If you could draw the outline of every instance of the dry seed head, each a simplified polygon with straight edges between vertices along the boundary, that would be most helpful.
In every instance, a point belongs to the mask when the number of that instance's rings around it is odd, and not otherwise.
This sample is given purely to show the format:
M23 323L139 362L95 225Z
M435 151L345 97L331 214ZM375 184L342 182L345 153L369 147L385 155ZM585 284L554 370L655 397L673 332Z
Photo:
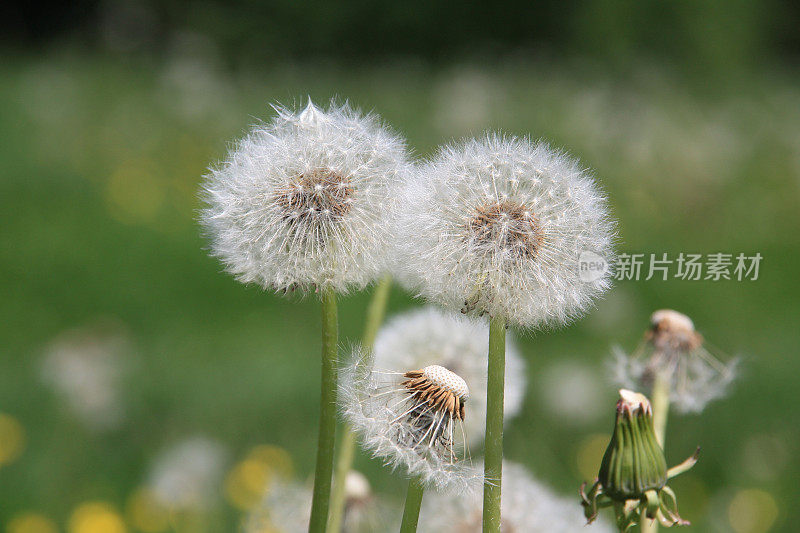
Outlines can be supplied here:
M463 422L466 442L469 447L483 443L485 430L487 378L486 373L486 340L488 336L488 324L483 320L456 312L449 312L433 306L425 306L392 317L379 331L375 339L374 350L375 367L383 369L419 369L432 365L439 365L463 378L469 389L469 414ZM523 402L527 378L524 360L520 354L513 335L509 332L506 347L506 372L504 400L504 416L507 421L520 412Z
M709 402L725 395L729 386L737 376L737 358L723 363L724 354L717 355L710 351L702 336L696 331L690 318L676 311L664 309L652 313L650 325L644 336L644 340L636 350L629 354L616 346L613 351L614 357L610 365L615 381L625 387L636 389L650 389L659 377L669 380L670 390L670 400L675 408L682 412L701 412Z
M651 329L647 332L646 337L657 349L675 351L688 351L698 348L702 343L702 336L696 332L692 321L688 316L673 310L665 309L654 312L651 317Z
M463 492L475 489L482 482L483 472L472 465L464 427L465 403L469 397L468 386L463 378L440 365L429 365L417 370L399 372L374 368L373 358L357 349L340 372L339 400L343 414L361 440L363 447L391 467L402 467L407 474L439 489Z
M421 403L427 404L435 412L445 411L451 419L464 420L465 416L465 404L469 396L468 388L465 381L458 375L438 365L430 365L421 370L409 371L404 374L407 379L401 383Z

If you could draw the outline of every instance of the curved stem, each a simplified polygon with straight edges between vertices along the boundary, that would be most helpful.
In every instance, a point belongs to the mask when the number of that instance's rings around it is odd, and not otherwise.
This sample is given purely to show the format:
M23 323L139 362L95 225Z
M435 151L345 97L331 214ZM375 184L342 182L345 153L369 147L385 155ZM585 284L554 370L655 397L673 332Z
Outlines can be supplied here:
M330 513L328 528L329 533L339 533L342 525L346 495L345 490L345 479L352 465L355 452L356 438L349 425L344 424L341 433L341 439L337 451L334 476L333 489L331 496ZM361 345L364 358L370 354L373 348L375 338L384 318L392 282L391 275L385 275L376 286L367 309L365 324Z
M312 506L309 528L309 533L323 533L326 527L330 496L335 438L336 418L337 368L338 334L338 319L336 295L331 287L322 289L322 365L320 408L319 435Z
M651 394L651 403L653 411L653 420L654 430L658 444L664 449L665 443L665 437L668 418L669 406L670 402L669 397L670 377L662 372L656 375ZM657 533L658 529L658 521L643 518L640 527L641 533Z
M417 478L412 478L409 483L401 526L400 533L416 533L419 515L424 491L423 487Z
M503 449L504 384L506 324L503 317L491 317L490 322L488 364L487 401L485 447L485 472L483 510L483 533L500 533L501 519L501 488Z

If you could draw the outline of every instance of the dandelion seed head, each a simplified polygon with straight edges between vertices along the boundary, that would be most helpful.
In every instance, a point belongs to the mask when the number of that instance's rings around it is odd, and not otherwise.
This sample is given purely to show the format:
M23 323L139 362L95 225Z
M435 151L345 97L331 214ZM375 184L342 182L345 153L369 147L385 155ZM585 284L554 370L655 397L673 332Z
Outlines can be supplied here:
M671 405L681 413L702 412L706 405L716 399L724 397L738 373L738 360L734 358L726 362L710 351L706 341L695 329L692 320L684 314L671 310L658 310L651 316L650 327L645 333L643 342L630 354L618 347L614 347L609 365L614 381L623 386L635 389L650 389L657 376L664 376L669 380Z
M310 103L299 113L277 106L277 114L270 123L257 125L231 149L225 160L210 170L204 182L202 195L206 205L200 219L211 240L211 252L223 261L228 271L241 281L284 292L299 288L304 289L331 286L339 292L362 287L374 280L387 268L387 252L393 236L386 219L393 213L398 183L410 170L404 142L371 115L363 115L347 106L331 104L325 111Z
M423 368L429 365L439 365L463 378L470 394L468 406L469 414L463 422L467 444L473 446L482 443L485 427L487 378L488 327L485 321L432 306L424 306L392 317L377 333L374 348L375 369L397 371L410 368ZM526 386L526 367L513 336L509 333L506 345L506 368L504 412L505 418L509 419L516 415L522 407Z
M343 414L360 438L365 448L392 468L402 467L409 476L421 478L422 482L440 489L464 491L474 489L481 481L482 473L472 466L466 452L466 438L462 421L469 418L468 407L469 390L464 379L440 365L429 365L421 369L395 372L376 370L371 355L356 350L340 373L340 401Z
M584 518L579 506L569 499L555 494L546 486L532 477L523 466L506 461L503 466L503 497L501 503L502 518L501 529L502 533L573 533L577 531L587 531L595 533L611 533L612 529L603 521L598 520L587 529ZM422 533L445 531L456 533L480 533L482 529L482 496L478 493L464 495L432 493L426 495L423 501L418 530Z
M615 231L604 196L597 187L590 173L575 160L541 142L490 134L483 138L445 147L433 159L422 165L404 189L395 222L400 238L398 280L420 294L449 308L506 317L511 322L524 327L563 323L582 314L610 285L610 272L602 272L592 279L581 279L579 259L582 253L593 252L611 262Z

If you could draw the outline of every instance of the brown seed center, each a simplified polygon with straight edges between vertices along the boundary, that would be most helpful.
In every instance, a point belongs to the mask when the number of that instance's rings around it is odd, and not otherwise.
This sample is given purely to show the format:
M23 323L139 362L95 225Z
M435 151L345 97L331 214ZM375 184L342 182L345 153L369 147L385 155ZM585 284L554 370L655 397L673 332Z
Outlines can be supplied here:
M300 175L290 184L278 190L276 197L276 201L283 211L285 220L293 224L307 221L322 220L339 221L351 208L352 196L354 191L349 178L326 169L318 169Z
M449 388L444 387L428 378L425 374L424 370L415 370L404 373L405 380L401 384L408 392L414 395L420 404L427 404L433 411L438 412L443 411L447 413L450 419L463 420L465 415L465 408L464 399Z
M474 218L468 223L472 242L482 247L500 248L511 251L513 255L528 258L535 256L544 241L544 235L538 219L534 213L523 204L517 203L508 200L504 200L476 207Z

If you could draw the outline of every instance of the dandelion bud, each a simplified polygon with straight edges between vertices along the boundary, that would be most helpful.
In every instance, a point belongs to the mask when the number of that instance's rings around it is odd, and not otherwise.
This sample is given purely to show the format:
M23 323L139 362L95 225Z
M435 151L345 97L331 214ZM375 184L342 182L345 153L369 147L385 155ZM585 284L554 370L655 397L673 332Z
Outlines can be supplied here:
M699 451L678 466L668 470L662 449L658 444L653 426L653 415L649 400L642 394L622 389L617 403L615 425L611 441L603 457L598 478L587 494L585 490L585 482L580 491L584 513L589 523L595 519L599 508L614 505L617 523L621 531L626 531L646 519L657 519L665 527L690 524L678 515L675 493L667 486L667 480L689 469L696 463Z
M619 391L621 397L617 404L616 419L612 439L604 455L598 477L608 495L621 501L642 498L650 490L660 490L666 483L666 463L662 449L657 443L654 431L652 410L649 401L644 395L623 389Z

